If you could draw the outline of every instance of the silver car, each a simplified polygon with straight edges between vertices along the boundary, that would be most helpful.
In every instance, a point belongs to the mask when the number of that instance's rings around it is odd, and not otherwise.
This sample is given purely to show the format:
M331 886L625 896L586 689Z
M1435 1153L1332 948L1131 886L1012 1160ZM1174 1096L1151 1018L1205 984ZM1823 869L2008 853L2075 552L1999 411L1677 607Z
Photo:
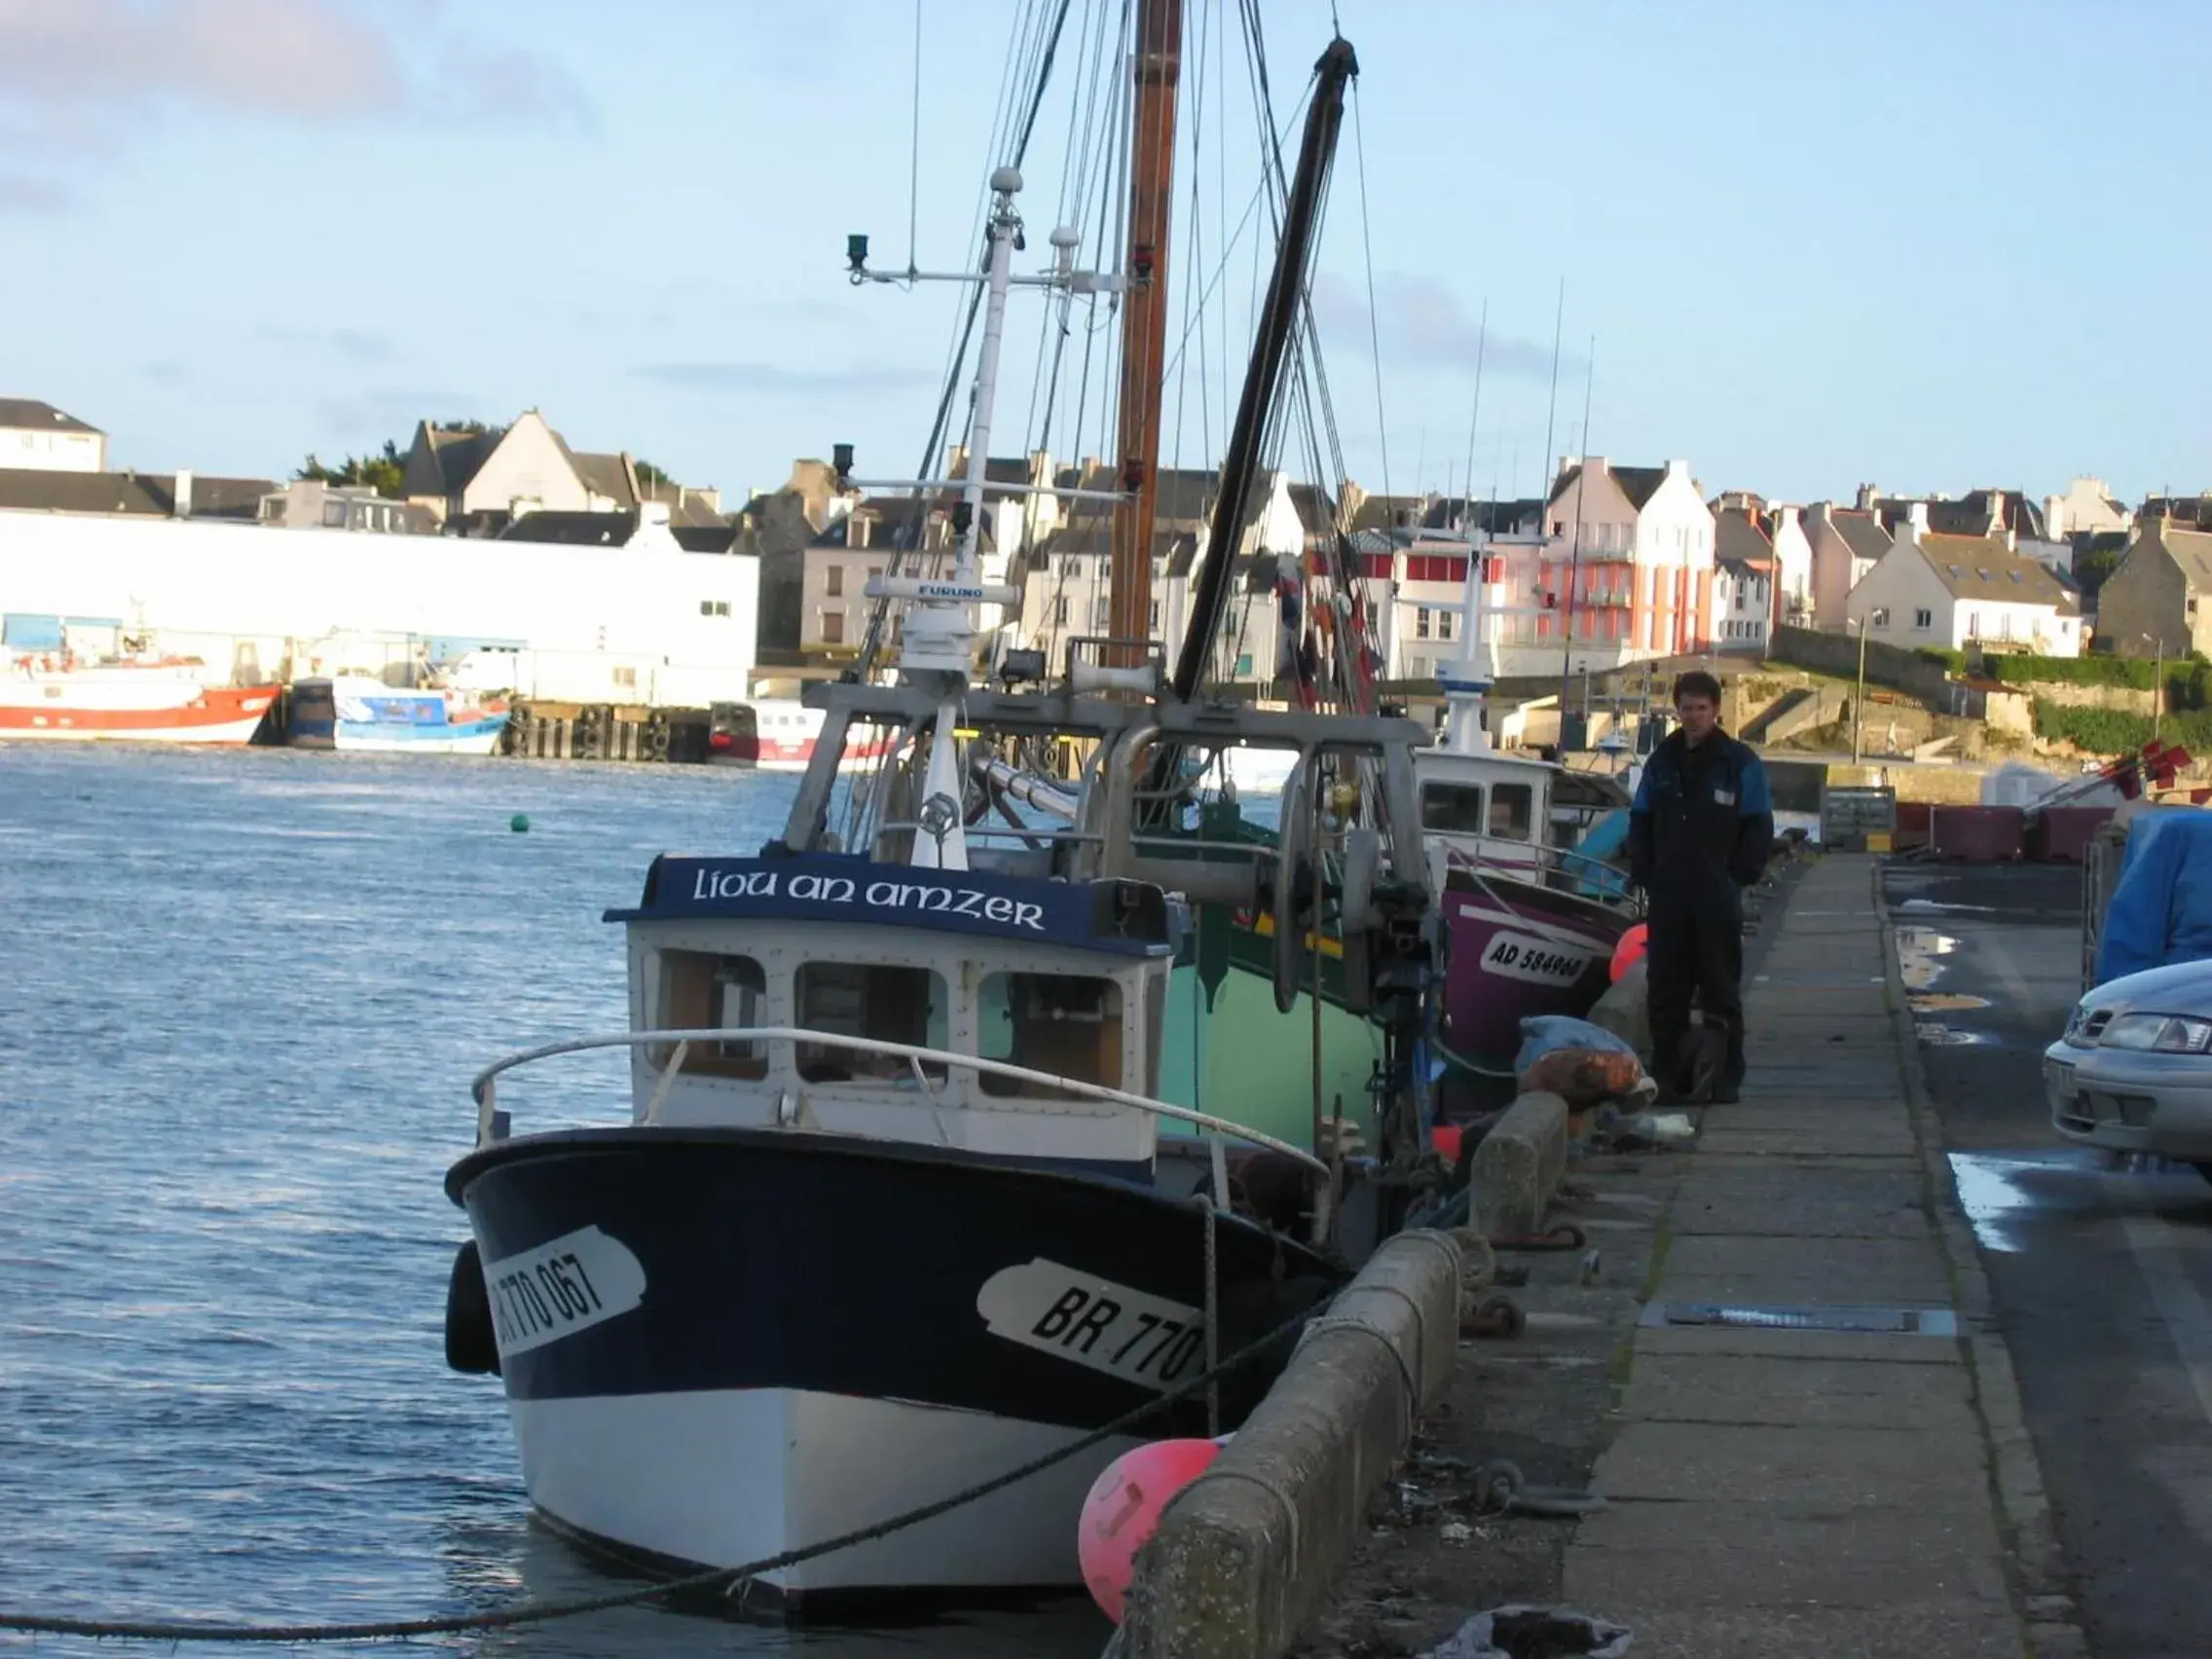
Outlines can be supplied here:
M2117 978L2089 991L2076 1006L2063 1036L2045 1051L2045 1077L2054 1128L2070 1141L2117 1151L2144 1153L2192 1163L2212 1180L2212 960L2164 966Z

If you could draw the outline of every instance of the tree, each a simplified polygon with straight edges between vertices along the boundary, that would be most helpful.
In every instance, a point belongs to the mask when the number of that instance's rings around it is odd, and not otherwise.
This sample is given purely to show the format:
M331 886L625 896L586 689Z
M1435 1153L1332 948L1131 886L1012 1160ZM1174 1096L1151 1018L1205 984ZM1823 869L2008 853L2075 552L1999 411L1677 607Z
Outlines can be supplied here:
M642 484L651 486L671 486L674 482L665 472L652 462L642 458L633 458L633 464L638 481Z
M393 441L386 440L381 454L362 457L348 456L336 468L325 466L313 452L308 456L304 465L294 473L294 478L318 481L334 486L370 488L381 496L396 498L401 493L406 458Z

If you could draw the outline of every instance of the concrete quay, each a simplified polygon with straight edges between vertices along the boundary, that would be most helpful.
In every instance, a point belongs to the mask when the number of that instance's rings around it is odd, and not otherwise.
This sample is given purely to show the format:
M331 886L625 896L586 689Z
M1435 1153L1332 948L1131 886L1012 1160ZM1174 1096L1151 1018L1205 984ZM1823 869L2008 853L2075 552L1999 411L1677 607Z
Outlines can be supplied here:
M1742 1104L1705 1109L1690 1152L1595 1160L1573 1168L1552 1220L1573 1219L1597 1254L1527 1257L1529 1331L1519 1342L1463 1342L1446 1394L1370 1517L1369 1538L1295 1651L1311 1659L1427 1654L1472 1614L1510 1601L1561 1605L1632 1629L1638 1659L1888 1659L1937 1653L1964 1659L2053 1659L2086 1652L2068 1596L2014 1381L1930 1109L1872 858L1838 854L1809 862L1768 911L1746 979L1750 1067ZM1503 1455L1535 1483L1595 1491L1606 1506L1576 1521L1487 1512L1468 1473Z

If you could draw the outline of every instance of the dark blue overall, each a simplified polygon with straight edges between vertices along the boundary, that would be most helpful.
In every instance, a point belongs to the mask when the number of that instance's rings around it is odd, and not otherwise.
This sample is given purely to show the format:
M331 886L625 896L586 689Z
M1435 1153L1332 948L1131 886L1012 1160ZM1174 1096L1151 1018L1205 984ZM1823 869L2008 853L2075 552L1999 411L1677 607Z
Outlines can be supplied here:
M1658 745L1643 772L1632 806L1629 834L1632 879L1644 889L1649 906L1647 980L1654 1072L1662 1083L1687 1087L1679 1073L1694 993L1706 1025L1726 1031L1725 1082L1739 1085L1744 1074L1744 1039L1740 985L1742 963L1742 889L1758 880L1772 852L1772 801L1763 763L1752 750L1716 729L1696 746L1678 729Z

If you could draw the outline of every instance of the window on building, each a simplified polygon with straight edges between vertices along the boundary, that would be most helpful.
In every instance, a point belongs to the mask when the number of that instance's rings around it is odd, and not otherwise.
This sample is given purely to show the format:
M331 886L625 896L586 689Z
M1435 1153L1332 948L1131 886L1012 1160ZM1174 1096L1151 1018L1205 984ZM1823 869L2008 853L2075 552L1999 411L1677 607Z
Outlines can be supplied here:
M843 645L845 636L845 612L841 609L826 609L822 615L821 639L825 645Z
M1555 519L1552 523L1552 536L1557 537L1564 535L1566 532L1566 523L1564 519Z
M1068 622L1068 599L1064 593L1054 597L1052 608L1052 622L1055 627L1065 627Z
M1157 637L1160 633L1161 622L1161 607L1160 601L1155 600L1150 603L1150 632Z
M664 950L659 953L660 987L655 1025L665 1031L761 1026L766 980L760 964L751 957L686 950ZM752 1079L766 1077L767 1065L764 1046L753 1041L718 1042L693 1040L686 1046L682 1068L686 1073ZM656 1068L665 1069L674 1058L677 1044L655 1045L650 1058Z
M1378 631L1379 625L1378 604L1375 600L1370 599L1365 602L1365 615L1367 629L1371 635Z
M793 983L798 1026L830 1035L942 1049L947 1043L947 995L943 977L926 968L813 961L800 965ZM892 1086L914 1079L914 1065L904 1057L856 1051L828 1043L798 1045L797 1065L802 1080L812 1083L840 1082ZM942 1063L925 1062L922 1072L934 1081L945 1077Z
M1914 630L1925 631L1933 627L1933 613L1931 608L1922 608L1915 610L1913 624Z
M322 525L327 528L344 528L347 521L347 505L344 499L325 501L322 511Z
M1493 789L1488 832L1493 837L1524 841L1530 840L1532 819L1532 788L1524 784L1499 784Z
M1111 599L1109 594L1101 593L1095 596L1092 608L1094 628L1103 631L1111 627Z
M832 563L826 567L824 573L825 582L824 591L827 598L842 598L844 591L844 568L840 565Z
M1456 612L1449 609L1440 609L1437 613L1437 639L1448 642L1453 639Z
M1421 825L1424 831L1477 835L1484 831L1484 792L1481 786L1433 783L1424 786L1420 793Z
M731 613L730 602L724 601L702 600L699 606L700 615L708 617L728 617Z
M2185 613L2193 616L2197 613L2198 602L2196 596L2189 596L2185 602Z
M997 973L981 979L977 1006L978 1052L980 1056L1101 1087L1119 1088L1123 1079L1123 1001L1120 985L1103 977L1035 973ZM980 1075L980 1088L986 1095L1056 1099L1081 1097L1069 1091L986 1073Z
M1876 629L1887 628L1890 624L1890 610L1886 608L1875 608L1869 613L1869 625Z
M869 515L854 514L848 518L846 543L849 548L866 548L870 545L872 519Z
M618 687L634 689L638 683L636 667L626 665L613 667L610 672L611 683Z
M1426 608L1416 608L1416 635L1418 639L1425 640L1431 637L1431 611Z

